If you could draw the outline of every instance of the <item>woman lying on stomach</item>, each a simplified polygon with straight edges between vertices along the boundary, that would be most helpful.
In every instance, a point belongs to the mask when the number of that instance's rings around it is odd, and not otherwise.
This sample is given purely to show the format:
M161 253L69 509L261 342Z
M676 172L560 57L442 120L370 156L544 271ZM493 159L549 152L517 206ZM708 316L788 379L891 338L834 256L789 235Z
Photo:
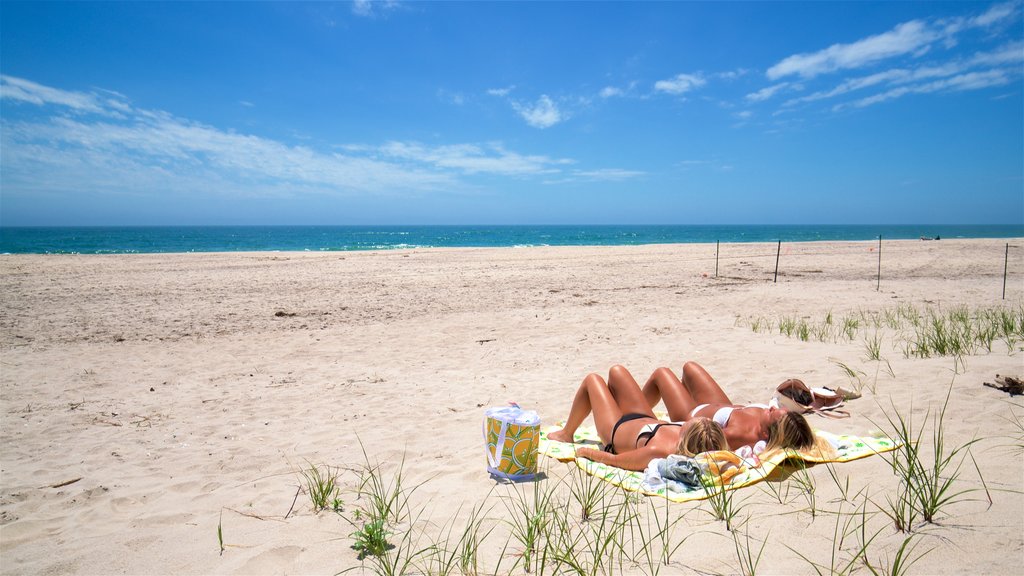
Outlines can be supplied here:
M624 367L617 365L610 369L607 383L600 375L592 373L585 377L574 398L567 421L562 429L547 435L550 440L572 443L574 433L588 415L592 413L598 433L605 446L603 450L576 448L576 456L628 470L643 471L651 460L674 454L692 455L706 451L727 449L726 438L721 427L708 418L693 418L686 422L665 422L656 418L638 384Z
M709 418L722 427L730 448L734 450L744 446L753 446L760 441L767 441L767 449L782 448L805 449L816 445L816 438L810 426L802 415L779 407L760 404L744 405L734 404L717 383L704 368L695 362L686 362L683 367L681 380L669 368L657 368L643 387L643 394L650 409L663 399L671 420L686 421L697 418Z

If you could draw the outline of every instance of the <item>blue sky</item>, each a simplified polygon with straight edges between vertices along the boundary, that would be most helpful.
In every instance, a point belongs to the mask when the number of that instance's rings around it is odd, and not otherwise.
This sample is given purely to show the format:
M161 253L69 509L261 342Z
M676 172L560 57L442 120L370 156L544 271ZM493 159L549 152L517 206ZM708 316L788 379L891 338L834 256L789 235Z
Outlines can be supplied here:
M0 225L233 224L562 224L1023 223L1024 213L1024 3L1012 2L516 3L400 2L310 3L0 2Z

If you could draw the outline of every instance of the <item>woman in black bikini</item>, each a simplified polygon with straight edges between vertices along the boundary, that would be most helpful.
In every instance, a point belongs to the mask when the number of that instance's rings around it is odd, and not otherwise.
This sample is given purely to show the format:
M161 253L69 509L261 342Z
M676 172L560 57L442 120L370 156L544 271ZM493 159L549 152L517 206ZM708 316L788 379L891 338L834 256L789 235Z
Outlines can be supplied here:
M728 449L722 428L707 418L696 418L684 423L664 422L656 418L635 379L623 366L617 365L610 369L607 383L600 375L592 373L584 379L574 398L566 424L562 429L548 435L548 439L571 443L576 430L591 412L599 435L606 445L604 450L577 447L576 456L630 470L644 470L651 460L674 454L692 455L703 451Z

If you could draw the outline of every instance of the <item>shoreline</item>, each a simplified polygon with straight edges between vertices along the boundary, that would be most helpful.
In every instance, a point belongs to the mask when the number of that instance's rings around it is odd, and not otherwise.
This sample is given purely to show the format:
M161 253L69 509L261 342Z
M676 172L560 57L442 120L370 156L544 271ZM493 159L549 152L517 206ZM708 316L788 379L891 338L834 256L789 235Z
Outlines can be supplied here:
M878 244L879 238L870 239L834 240L761 240L721 242L709 241L618 244L543 244L496 246L475 245L457 246L398 246L390 248L314 249L294 250L279 249L230 251L220 250L202 251L196 250L171 252L0 252L0 256L24 257L29 256L150 256L154 255L183 256L190 255L255 256L267 254L300 255L321 254L325 255L348 254L389 254L399 252L460 250L564 249L670 248L679 247L721 245L747 246L760 245L768 246L837 244L841 245L871 243ZM1020 242L1024 245L1024 236L1005 237L953 237L937 240L929 238L906 238L882 239L883 246L892 243L900 244L904 243L917 244L924 242L946 243L963 242L983 242L996 241L1008 243Z
M1024 226L1010 225L963 226L871 225L794 226L780 225L743 226L689 225L653 226L533 226L354 226L124 227L59 228L0 228L0 250L4 254L30 253L41 254L105 254L249 252L352 252L443 248L644 246L770 243L802 244L809 242L848 242L934 239L939 237L949 240L976 239L1016 239L1024 237Z

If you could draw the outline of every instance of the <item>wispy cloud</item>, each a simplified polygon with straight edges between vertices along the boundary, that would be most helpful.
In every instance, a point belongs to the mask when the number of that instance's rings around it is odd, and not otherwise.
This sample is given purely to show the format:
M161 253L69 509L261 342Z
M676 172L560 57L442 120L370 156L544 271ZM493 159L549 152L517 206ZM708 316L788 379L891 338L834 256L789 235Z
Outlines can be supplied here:
M124 111L126 105L121 97L109 98L102 98L99 94L60 90L41 85L25 79L7 76L0 76L0 98L13 100L38 105L52 104L64 107L78 113L95 113L99 114Z
M777 80L784 77L795 75L805 78L812 78L821 74L846 69L858 68L895 56L919 53L941 35L923 22L915 20L898 25L893 30L848 44L835 44L818 52L789 56L767 70L766 74L769 80Z
M901 68L886 70L865 76L848 79L831 89L787 101L784 105L787 106L839 97L848 93L882 85L899 86L918 83L930 82L922 85L890 89L876 97L860 99L860 103L866 101L870 104L891 100L902 95L928 93L954 89L958 83L935 82L936 79L956 77L977 78L1007 78L1015 72L1011 70L996 70L991 68L1006 65L1018 65L1024 61L1024 43L1017 41L1008 44L993 51L977 53L966 59L952 61L937 65L925 65L915 69ZM990 68L989 70L976 70L979 68ZM835 109L843 109L841 105Z
M353 0L352 5L352 13L361 17L371 18L385 16L399 7L401 3L396 0Z
M431 147L419 143L401 142L390 142L376 149L379 153L386 157L397 159L414 161L425 165L457 170L469 174L486 173L510 176L521 176L556 173L559 166L574 163L568 159L555 159L540 155L523 155L506 150L501 143L477 144L465 144Z
M980 27L988 27L1007 19L1014 15L1018 8L1020 3L1010 2L1005 3L992 6L988 11L972 20L972 25Z
M646 176L647 172L613 168L606 169L590 170L574 170L558 175L561 177L545 179L543 183L548 185L565 184L576 184L586 182L619 182L638 179Z
M508 103L515 112L532 127L542 129L548 128L566 120L569 115L557 105L553 99L545 94L540 95L535 102L521 101L508 97L515 88L515 84L501 88L491 88L486 91L488 95L506 99Z
M590 171L582 170L572 172L572 174L580 178L598 181L619 181L635 179L647 174L642 171L629 170L613 168L607 169L591 170Z
M764 101L773 97L778 92L790 89L799 89L799 85L795 85L788 82L783 82L762 89L756 92L745 95L747 100L753 102L757 102Z
M512 101L512 106L517 113L532 127L543 129L553 126L564 120L565 116L551 99L546 95L541 95L536 102L532 104Z
M1024 62L1024 45L1018 37L992 50L965 55L964 50L949 51L965 39L985 44L1005 38L1006 27L1020 19L1021 1L992 5L979 14L951 18L914 20L902 23L887 31L848 43L837 43L815 52L797 54L784 58L767 70L765 75L773 84L746 95L745 100L750 103L764 102L783 93L804 88L804 83L817 84L818 88L808 95L787 99L776 113L791 112L799 105L842 98L860 92L858 100L831 105L833 110L867 106L896 99L906 95L981 89L1006 84L1021 74L1020 62ZM871 72L842 79L843 74L864 70ZM830 77L837 83L825 87ZM979 31L983 34L967 35L971 30Z
M956 43L955 35L965 30L979 28L989 28L1015 17L1021 5L1017 1L992 6L985 12L972 18L960 18L930 21L914 20L899 24L891 30L846 44L834 44L820 51L793 55L785 58L767 70L766 76L773 81L784 77L796 75L806 79L828 73L865 67L887 59L903 56L919 57L929 53L934 43L941 40L947 47Z
M486 91L490 96L505 97L509 95L516 86L512 85L507 87L501 88L493 88Z
M715 77L725 80L735 80L742 77L747 75L751 70L744 68L740 68L735 70L717 73Z
M599 96L606 99L609 98L622 96L625 92L623 90L617 87L610 86L606 86L599 91Z
M895 88L882 93L863 98L848 105L851 106L861 108L891 100L910 94L920 94L938 92L949 92L975 90L1008 84L1010 80L1005 72L1001 70L990 70L983 72L971 72L919 85ZM835 110L841 109L848 106L843 104L835 106Z
M698 74L679 74L674 77L669 79L657 81L654 87L656 91L668 93L668 94L679 95L684 94L705 85L706 81L702 75Z
M393 141L382 145L359 144L324 150L221 129L164 112L133 107L126 98L101 91L77 92L48 87L23 79L0 75L0 96L6 103L2 121L0 171L5 191L24 193L39 191L133 194L188 194L248 197L271 196L290 197L303 194L396 194L466 190L476 186L470 178L479 175L526 178L564 175L575 160L513 151L498 142L430 146L422 143ZM629 171L599 168L576 173L608 179L625 178ZM544 101L532 111L537 122L550 122Z

